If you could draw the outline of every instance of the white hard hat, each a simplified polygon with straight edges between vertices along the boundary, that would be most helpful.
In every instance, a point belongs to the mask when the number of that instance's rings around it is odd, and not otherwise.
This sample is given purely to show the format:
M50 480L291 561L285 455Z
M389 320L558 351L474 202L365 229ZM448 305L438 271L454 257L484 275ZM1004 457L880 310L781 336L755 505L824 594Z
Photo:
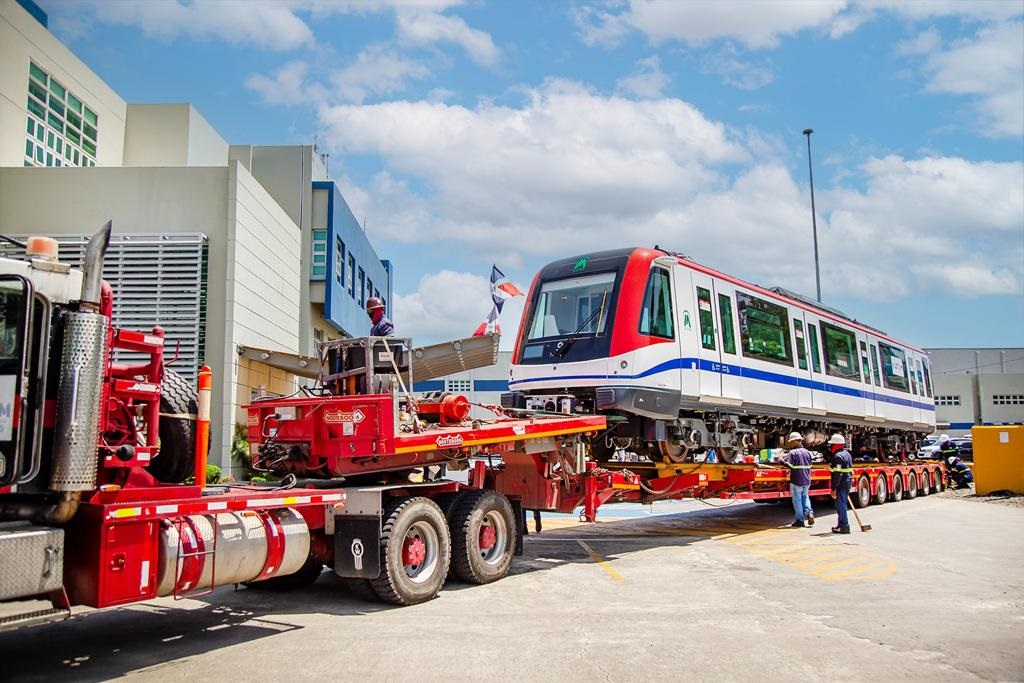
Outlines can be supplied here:
M800 441L802 442L804 438L800 432L793 431L795 432L790 433L787 439L787 442Z
M949 440L950 437L946 434L942 434L939 439L940 442L944 442Z
M846 439L842 434L836 433L830 437L828 444L833 445L846 445Z

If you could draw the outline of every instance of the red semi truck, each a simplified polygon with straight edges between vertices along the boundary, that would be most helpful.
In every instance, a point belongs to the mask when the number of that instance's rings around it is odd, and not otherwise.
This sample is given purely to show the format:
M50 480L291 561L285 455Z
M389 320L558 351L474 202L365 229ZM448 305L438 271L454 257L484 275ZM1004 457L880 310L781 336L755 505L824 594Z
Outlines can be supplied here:
M246 409L252 465L275 481L202 486L206 452L196 445L197 398L190 384L164 367L162 331L133 332L112 327L112 294L101 276L110 223L92 237L81 272L58 262L55 243L32 241L25 260L0 259L0 610L0 631L68 617L73 606L110 607L166 596L191 597L228 583L280 589L309 584L328 566L359 596L408 605L434 598L449 577L480 584L502 579L522 545L524 511L581 512L591 522L601 504L692 497L778 499L788 496L787 474L776 466L752 465L596 462L590 448L609 429L604 416L533 414L494 407L495 419L470 420L465 398L451 395L414 397L404 390L422 353L403 339L364 338L323 344L315 381L292 397L259 399ZM941 488L943 477L938 463L858 466L855 502L896 500ZM825 470L815 470L813 494L827 491ZM455 356L464 354L463 344L496 344L496 338L452 343ZM130 351L143 361L117 363L118 351ZM199 484L184 483L195 472ZM457 481L449 472L466 471Z

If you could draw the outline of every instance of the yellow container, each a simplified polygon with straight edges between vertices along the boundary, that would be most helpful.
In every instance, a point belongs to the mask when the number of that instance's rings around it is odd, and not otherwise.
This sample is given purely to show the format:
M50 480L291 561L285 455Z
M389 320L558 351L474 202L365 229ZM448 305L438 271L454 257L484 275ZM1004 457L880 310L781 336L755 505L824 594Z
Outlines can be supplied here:
M1024 493L1024 426L979 426L972 428L974 463L972 468L975 479L976 494L983 495L996 491L1007 490L1019 494Z

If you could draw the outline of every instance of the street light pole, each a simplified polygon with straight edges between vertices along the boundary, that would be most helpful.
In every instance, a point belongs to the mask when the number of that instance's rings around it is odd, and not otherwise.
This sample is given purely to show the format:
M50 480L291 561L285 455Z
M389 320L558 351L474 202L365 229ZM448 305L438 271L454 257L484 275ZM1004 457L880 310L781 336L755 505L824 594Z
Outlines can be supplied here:
M816 287L817 301L821 303L820 272L816 220L813 179L813 173L811 159L811 136L814 132L812 128L807 128L803 132L807 139L808 157L808 163L810 183L812 214L814 256Z

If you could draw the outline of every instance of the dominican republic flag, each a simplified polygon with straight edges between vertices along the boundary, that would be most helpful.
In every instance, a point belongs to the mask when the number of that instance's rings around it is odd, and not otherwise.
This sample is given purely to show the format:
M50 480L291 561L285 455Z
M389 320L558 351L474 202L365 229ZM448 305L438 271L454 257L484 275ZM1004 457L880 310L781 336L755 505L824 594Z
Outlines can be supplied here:
M506 300L517 296L521 296L525 294L499 270L496 265L492 265L492 270L490 280L493 306L489 314L474 332L472 336L481 336L501 333L498 317Z

